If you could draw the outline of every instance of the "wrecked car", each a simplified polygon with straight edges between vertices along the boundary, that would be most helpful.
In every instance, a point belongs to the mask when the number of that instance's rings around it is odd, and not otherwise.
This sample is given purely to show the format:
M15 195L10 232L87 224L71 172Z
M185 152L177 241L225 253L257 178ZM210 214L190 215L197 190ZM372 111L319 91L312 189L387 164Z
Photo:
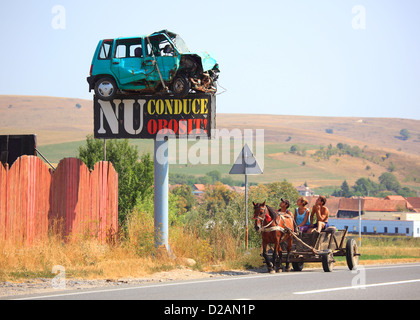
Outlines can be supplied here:
M90 75L87 79L89 86L89 91L93 90L99 99L107 101L113 100L117 94L130 93L134 92L142 94L172 94L180 99L191 92L201 92L214 94L217 90L216 82L220 71L216 60L207 53L191 53L180 35L164 30L146 36L138 37L110 39L100 40L96 49L91 66Z

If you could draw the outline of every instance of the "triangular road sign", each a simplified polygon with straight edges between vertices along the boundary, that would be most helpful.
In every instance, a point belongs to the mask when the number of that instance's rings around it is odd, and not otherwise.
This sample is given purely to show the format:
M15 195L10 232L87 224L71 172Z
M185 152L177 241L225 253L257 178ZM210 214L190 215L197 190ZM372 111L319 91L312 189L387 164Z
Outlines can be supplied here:
M256 159L247 144L246 143L235 163L232 168L230 172L230 174L236 174L257 175L262 174L263 172L260 167Z

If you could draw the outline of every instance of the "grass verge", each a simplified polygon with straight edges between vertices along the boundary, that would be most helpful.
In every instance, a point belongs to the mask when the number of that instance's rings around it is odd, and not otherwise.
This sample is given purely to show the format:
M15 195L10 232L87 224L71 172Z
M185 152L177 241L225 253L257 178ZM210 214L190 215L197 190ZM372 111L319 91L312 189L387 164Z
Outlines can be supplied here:
M96 240L87 238L69 242L63 242L60 238L53 236L29 246L17 246L0 241L0 281L8 281L19 282L39 278L52 278L56 276L52 271L53 267L59 265L65 267L67 279L106 279L141 278L157 272L173 270L181 266L185 266L201 271L241 270L261 267L263 262L260 256L261 248L255 248L245 251L243 247L243 241L234 237L228 229L217 229L204 236L191 228L181 225L172 226L170 232L170 244L176 259L171 258L165 254L160 254L154 249L153 219L147 214L136 212L130 216L118 242L112 245L98 243ZM363 236L362 241L360 264L392 262L413 262L420 261L420 239L404 237L380 236ZM344 257L336 257L337 265L346 265ZM197 264L191 266L191 261L185 258L193 259ZM310 264L304 268L313 266L320 267L320 264Z

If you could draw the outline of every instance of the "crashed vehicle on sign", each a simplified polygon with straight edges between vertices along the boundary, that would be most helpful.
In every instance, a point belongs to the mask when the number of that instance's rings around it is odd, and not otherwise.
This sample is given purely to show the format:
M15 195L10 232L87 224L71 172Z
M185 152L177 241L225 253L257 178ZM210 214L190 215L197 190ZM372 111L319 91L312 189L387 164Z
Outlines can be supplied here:
M113 100L118 93L134 92L146 94L170 93L170 90L177 97L181 98L189 94L191 90L213 94L217 92L216 82L220 73L217 61L207 53L191 53L182 39L177 34L164 30L146 36L138 37L100 40L94 55L89 76L87 80L89 84L89 91L93 90L99 99L107 101Z

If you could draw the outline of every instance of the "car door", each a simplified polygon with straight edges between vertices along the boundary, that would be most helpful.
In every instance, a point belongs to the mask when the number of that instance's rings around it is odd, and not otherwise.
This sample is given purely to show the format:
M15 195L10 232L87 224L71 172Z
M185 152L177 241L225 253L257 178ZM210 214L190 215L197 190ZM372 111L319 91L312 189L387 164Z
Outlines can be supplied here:
M114 54L112 62L112 70L121 85L126 85L142 81L146 78L146 71L143 67L144 57L143 43L141 38L130 38L128 39L116 39L114 45Z
M160 54L157 58L157 62L160 69L162 73L163 78L167 81L172 81L176 73L177 69L177 53L172 44L169 41L165 40L159 43L159 50Z
M172 81L175 75L179 65L179 55L170 42L162 35L152 36L148 39L146 38L145 42L146 50L146 60L149 64L153 64L155 60L163 79L165 82ZM154 72L149 74L147 78L149 82L150 81L160 81L159 73L156 67Z

